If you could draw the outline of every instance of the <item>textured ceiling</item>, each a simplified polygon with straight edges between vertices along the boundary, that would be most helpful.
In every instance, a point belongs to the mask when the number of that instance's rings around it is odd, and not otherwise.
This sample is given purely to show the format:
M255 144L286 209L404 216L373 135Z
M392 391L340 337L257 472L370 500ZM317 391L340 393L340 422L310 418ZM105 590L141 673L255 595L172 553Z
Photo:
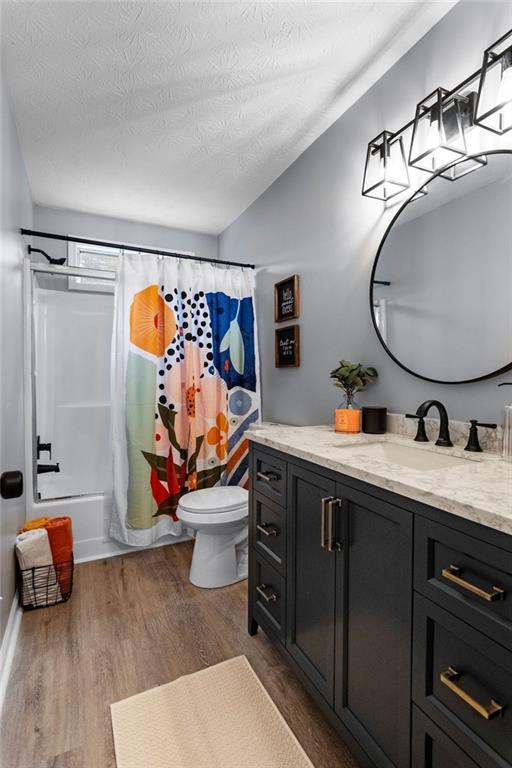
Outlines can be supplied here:
M2 2L3 67L35 203L127 218L212 233L220 232L258 197L293 161L454 3L446 2L43 2Z

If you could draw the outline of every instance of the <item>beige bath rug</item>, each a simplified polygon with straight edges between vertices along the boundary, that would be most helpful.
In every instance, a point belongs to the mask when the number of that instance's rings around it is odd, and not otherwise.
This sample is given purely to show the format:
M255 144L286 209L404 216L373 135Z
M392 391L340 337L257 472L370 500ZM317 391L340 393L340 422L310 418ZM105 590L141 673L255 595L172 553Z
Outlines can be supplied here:
M240 656L113 704L111 709L117 768L313 768L312 764L270 698L245 656Z

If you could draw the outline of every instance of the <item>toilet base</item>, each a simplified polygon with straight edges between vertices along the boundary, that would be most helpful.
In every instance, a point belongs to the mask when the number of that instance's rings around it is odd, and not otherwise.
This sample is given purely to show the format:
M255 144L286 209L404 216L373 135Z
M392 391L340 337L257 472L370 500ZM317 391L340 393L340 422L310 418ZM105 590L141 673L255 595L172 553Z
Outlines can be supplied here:
M247 578L248 572L248 529L246 524L237 536L231 533L210 533L202 529L198 530L196 535L190 573L190 582L197 587L206 588L218 588L232 584Z

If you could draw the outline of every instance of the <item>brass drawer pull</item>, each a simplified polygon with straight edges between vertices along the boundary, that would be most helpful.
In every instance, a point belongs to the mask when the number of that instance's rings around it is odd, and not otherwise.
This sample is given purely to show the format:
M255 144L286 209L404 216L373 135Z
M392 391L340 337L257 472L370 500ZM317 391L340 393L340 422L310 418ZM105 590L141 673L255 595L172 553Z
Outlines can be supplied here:
M452 564L449 567L442 570L442 576L452 582L465 589L475 595L489 602L492 602L505 599L506 594L504 590L498 587L493 586L491 591L488 592L474 584L462 578L462 568Z
M279 480L281 476L274 472L266 472L257 471L257 478L262 481L267 483L271 483Z
M456 684L461 679L461 673L457 672L454 668L450 667L445 672L440 673L440 681L466 703L476 712L486 720L490 720L503 715L503 707L491 698L489 705L482 705Z
M280 530L275 526L269 523L263 522L256 526L258 531L259 531L264 535L268 537L277 536L280 534Z
M273 592L272 587L262 584L258 586L257 585L256 590L261 597L268 603L272 602L277 600L277 596L275 592Z

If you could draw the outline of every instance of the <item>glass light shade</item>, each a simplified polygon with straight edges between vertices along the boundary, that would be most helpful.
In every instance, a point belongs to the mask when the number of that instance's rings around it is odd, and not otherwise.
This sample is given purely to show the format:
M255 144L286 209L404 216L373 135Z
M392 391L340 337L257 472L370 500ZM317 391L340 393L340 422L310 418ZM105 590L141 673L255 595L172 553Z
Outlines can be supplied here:
M426 196L428 193L428 189L427 185L424 185L416 191L414 195L411 197L410 202L414 201Z
M501 38L490 48L485 51L479 85L475 118L476 123L482 127L501 135L512 129L512 30Z
M457 96L447 99L448 93L445 89L439 88L417 105L409 158L409 165L433 173L466 155L466 147L459 100Z
M487 159L486 155L477 155L479 156L463 159L455 163L440 174L441 177L449 180L454 181L474 171L479 169L487 164Z
M384 131L368 144L363 184L362 195L386 201L409 187L409 179L402 138L393 139L393 135L389 131Z

